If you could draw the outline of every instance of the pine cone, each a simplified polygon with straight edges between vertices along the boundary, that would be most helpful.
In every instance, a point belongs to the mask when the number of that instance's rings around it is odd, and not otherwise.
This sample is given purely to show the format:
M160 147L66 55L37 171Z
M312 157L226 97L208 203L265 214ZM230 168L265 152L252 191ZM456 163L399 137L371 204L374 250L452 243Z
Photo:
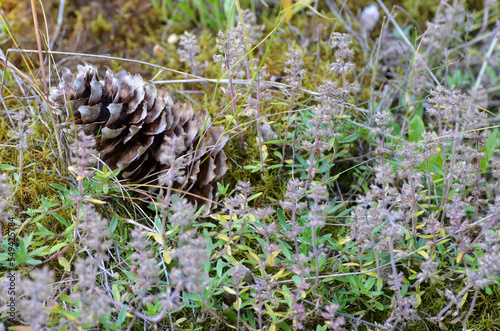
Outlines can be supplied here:
M206 205L206 212L212 208L218 181L227 171L226 156L222 149L228 140L222 127L212 127L210 119L205 110L194 112L190 102L174 104L169 92L165 89L158 90L149 82L144 82L141 76L120 72L115 74L108 68L103 79L99 78L96 66L86 64L78 67L76 78L66 67L62 72L62 81L59 87L51 90L50 98L65 117L72 110L77 129L83 129L85 133L96 135L96 145L102 159L112 170L121 169L120 178L133 182L164 185L190 192L189 196ZM194 197L199 195L202 199Z

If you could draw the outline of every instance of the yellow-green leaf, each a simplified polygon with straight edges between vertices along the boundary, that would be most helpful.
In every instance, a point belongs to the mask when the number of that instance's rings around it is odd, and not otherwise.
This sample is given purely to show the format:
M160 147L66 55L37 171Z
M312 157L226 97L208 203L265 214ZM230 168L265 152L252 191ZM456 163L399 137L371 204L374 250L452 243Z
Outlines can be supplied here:
M69 266L69 262L68 261L65 257L61 256L58 259L59 264L64 267L64 270L67 271Z
M423 250L420 250L416 252L426 258L429 258L429 256L427 252Z
M291 273L284 273L285 269L281 269L279 272L272 276L271 275L271 280L275 281L276 280L280 278L282 278L287 276Z
M262 154L263 160L266 160L268 156L268 152L267 145L262 145Z
M285 315L283 313L279 313L274 311L273 307L271 307L268 303L264 303L264 306L265 304L267 314L271 315L272 316L276 316L280 317Z
M337 242L338 245L342 245L347 242L351 240L352 239L348 236L349 237L346 237L342 239Z
M374 263L376 261L374 260L371 261L366 263L361 266L365 267L363 266L368 266Z
M168 249L162 250L163 256L164 259L167 264L170 264L172 260L172 253L176 250L174 250L169 247L166 248Z
M462 299L460 306L460 308L464 305L467 300L466 300L468 296L468 292L467 291Z
M88 199L84 199L87 201L98 204L106 204L106 202L96 199L90 198L86 198Z
M175 232L179 227L179 225L177 225L177 226L170 230L165 233L165 236L167 236Z
M233 295L236 295L236 291L235 291L232 289L226 286L223 286L223 289L227 292Z
M242 302L242 299L239 297L233 304L233 305L236 310L240 310Z
M261 261L259 257L254 252L250 251L248 251L248 253L251 257L253 259L257 261Z
M434 235L418 235L418 237L422 238L429 239L434 237Z
M255 216L253 214L249 213L245 215L251 222L255 222L256 220Z
M415 213L414 213L413 217L417 217L421 215L425 212L426 212L426 210L423 210L419 211Z
M223 234L219 233L218 235L218 239L219 238L227 242L228 240L229 242L229 237Z
M148 232L147 231L146 235L149 236L153 237L159 244L164 245L164 242L162 237L161 234L158 233Z
M281 250L277 251L273 251L269 257L269 263L272 268L274 265L274 258L279 254Z
M423 228L426 224L425 222L422 222L417 225L417 229Z
M186 321L188 319L184 317L183 317L179 319L174 323L179 324L180 324Z

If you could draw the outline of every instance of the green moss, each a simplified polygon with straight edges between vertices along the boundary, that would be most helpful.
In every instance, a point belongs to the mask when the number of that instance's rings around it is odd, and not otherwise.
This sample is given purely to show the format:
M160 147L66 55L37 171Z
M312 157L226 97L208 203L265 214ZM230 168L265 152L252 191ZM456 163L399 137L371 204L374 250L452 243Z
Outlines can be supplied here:
M90 24L90 28L92 33L95 37L96 39L101 40L102 36L106 33L110 32L114 25L107 20L106 20L101 12L100 12L95 20L91 21Z

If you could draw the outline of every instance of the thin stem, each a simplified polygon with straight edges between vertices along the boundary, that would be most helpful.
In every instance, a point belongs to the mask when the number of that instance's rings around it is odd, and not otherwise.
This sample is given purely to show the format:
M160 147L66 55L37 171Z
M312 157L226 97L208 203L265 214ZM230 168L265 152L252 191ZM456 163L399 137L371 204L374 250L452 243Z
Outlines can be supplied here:
M391 264L393 276L394 284L394 286L397 290L398 302L402 302L402 300L401 287L399 282L399 278L396 266L394 252L394 241L393 236L390 236L389 243L389 251L391 259Z
M317 244L316 231L317 228L316 225L318 221L318 211L319 207L318 198L314 198L314 209L312 223L311 229L312 231L312 237L313 251L315 259L316 266L316 270L315 275L316 273L314 288L315 289L317 288L319 277L319 256Z
M264 168L263 147L263 143L261 131L261 126L260 105L260 96L261 98L260 91L260 82L256 81L256 89L257 89L256 93L257 101L256 99L257 105L256 104L257 118L257 128L259 147L259 151L260 161L262 168Z
M291 220L292 226L292 233L294 241L296 254L297 262L298 262L300 267L300 258L298 241L297 237L299 232L298 225L297 227L296 215L297 203L294 201L292 204L292 216Z
M172 165L169 171L170 171L169 181L166 196L164 202L164 208L167 209L169 205L172 189L174 177L174 166ZM162 218L162 222L161 237L163 241L163 239L165 235L167 214L166 210L164 210L163 213Z
M293 110L293 106L295 94L295 89L292 89L290 101L289 110L288 114L286 127L285 132L285 139L289 140L288 139L288 132L290 124L291 115ZM282 156L284 159L285 152L285 148L286 144L283 144L282 151Z

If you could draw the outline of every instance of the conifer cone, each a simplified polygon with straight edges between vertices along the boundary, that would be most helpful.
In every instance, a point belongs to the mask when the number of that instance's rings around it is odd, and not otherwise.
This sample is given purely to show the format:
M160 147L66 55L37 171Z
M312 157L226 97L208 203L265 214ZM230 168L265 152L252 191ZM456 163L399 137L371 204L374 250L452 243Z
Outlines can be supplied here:
M76 77L66 68L62 70L62 81L58 88L52 89L50 97L59 111L71 123L69 113L73 113L77 128L95 136L97 149L100 153L100 157L112 170L121 169L119 177L132 182L164 185L190 192L187 197L195 195L202 197L198 202L206 204L206 211L211 210L217 186L216 182L227 172L226 157L223 148L228 139L222 127L213 127L206 110L195 112L190 102L174 104L167 89L157 90L153 84L144 81L140 75L120 72L115 74L108 68L102 80L95 66L86 64L78 67Z

